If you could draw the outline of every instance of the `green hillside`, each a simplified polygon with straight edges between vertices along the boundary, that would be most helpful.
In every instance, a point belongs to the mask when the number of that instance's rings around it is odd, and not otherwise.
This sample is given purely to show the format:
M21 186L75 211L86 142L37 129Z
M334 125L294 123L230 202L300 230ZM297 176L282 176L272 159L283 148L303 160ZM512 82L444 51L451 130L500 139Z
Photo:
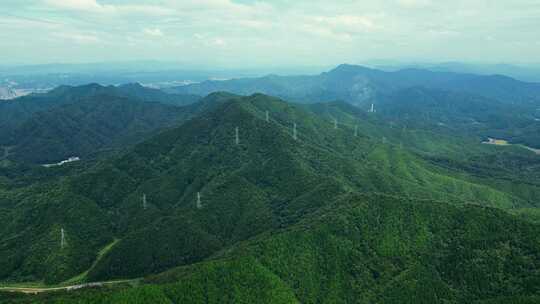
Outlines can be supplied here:
M464 135L477 136L485 141L488 137L504 139L514 143L522 143L534 147L540 147L539 129L540 125L535 119L534 112L537 106L526 103L514 103L510 104L494 99L466 93L451 91L428 89L420 87L415 87L397 91L377 101L376 106L379 114L386 119L392 121L398 121L410 127L417 127L425 129L436 128L440 132L452 132Z
M538 179L521 182L517 163L479 166L478 158L498 155L488 146L470 143L470 138L429 132L418 127L404 130L397 125L389 125L379 116L366 113L344 103L297 105L261 94L244 97L215 92L201 101L193 118L96 164L79 164L42 172L30 169L26 177L14 179L9 168L1 171L5 180L0 189L0 220L10 224L0 228L0 282L39 282L54 284L144 277L167 271L146 281L151 284L135 288L118 286L64 296L60 294L43 295L40 300L112 302L161 301L165 303L198 302L223 302L315 303L325 302L394 303L459 303L470 300L534 299L538 294L538 228L533 211L538 205ZM502 161L529 156L518 149L502 156ZM39 298L13 297L9 301L25 301ZM463 148L470 148L469 153L459 154ZM439 145L445 149L437 152L433 147Z
M6 135L1 137L0 143L2 150L7 149L2 158L9 161L39 164L59 162L73 156L85 158L103 150L125 148L142 141L169 127L178 125L200 111L204 102L195 103L200 99L196 96L168 94L156 89L145 88L138 84L130 84L117 87L110 86L106 87L95 84L76 87L59 87L48 93L35 95L15 100L0 108L0 112L15 116L17 109L26 109L16 121L7 120L3 131Z
M489 76L415 69L405 69L391 72L353 65L343 64L331 70L318 75L296 76L282 76L272 75L256 78L242 78L223 81L207 81L169 89L169 92L204 95L218 91L227 91L244 95L263 93L296 102L307 103L341 100L368 111L373 103L377 112L386 115L388 122L396 119L404 121L409 125L422 126L424 130L436 128L458 130L462 133L480 135L484 141L488 136L508 140L514 143L524 144L534 148L540 148L540 123L535 114L540 106L540 84L524 82L500 75Z
M371 139L365 135L354 136L349 129L334 130L330 123L278 100L261 95L255 95L241 100L225 103L205 116L189 122L177 130L171 130L139 146L109 167L86 175L75 183L76 191L106 206L119 202L133 213L123 214L121 232L151 221L140 206L143 193L156 211L167 210L168 220L160 219L149 228L124 239L89 275L95 279L130 276L162 270L178 262L192 262L219 248L268 230L286 226L332 201L337 195L351 191L391 193L403 196L438 200L457 203L474 203L503 208L529 206L534 203L483 184L460 178L459 173L435 166L408 152L392 145L379 143L379 139ZM172 231L187 230L189 235L200 235L197 239L203 241L196 252L183 252L189 239L178 238ZM291 121L298 121L298 141L293 140ZM126 192L118 196L109 195L119 184ZM234 131L237 126L241 132L239 145L234 144ZM203 207L196 209L197 192L201 192ZM265 109L271 109L273 116L270 122L265 121ZM115 185L101 178L113 173ZM175 248L175 256L160 255L171 249ZM140 256L155 259L140 263ZM142 243L153 245L143 248L138 247ZM173 226L187 221L188 226ZM137 258L132 262L128 262L131 255Z
M411 109L404 105L402 109L408 109L405 113L398 111L390 117L383 113L367 113L349 104L342 102L332 102L302 106L307 110L330 122L337 120L339 128L349 129L354 134L355 127L360 132L367 134L372 138L379 139L399 150L405 150L420 156L424 160L440 169L444 168L443 174L456 176L462 179L499 189L525 200L536 207L540 193L540 177L538 173L540 168L540 158L532 152L522 148L509 146L498 146L481 144L482 138L478 133L467 133L459 129L438 126L431 119L423 122L420 116L413 119L415 112L429 113L429 108L421 107L415 108L415 103L410 103ZM396 162L401 158L390 156L390 162ZM411 118L406 117L411 112Z
M149 103L110 96L93 96L92 98L57 108L49 111L36 114L14 131L14 139L9 158L14 160L35 163L51 163L60 161L72 156L84 157L101 149L125 146L139 142L151 135L161 128L169 127L182 121L188 113L182 108Z
M535 303L540 297L539 238L540 226L519 220L501 211L474 206L457 207L431 201L410 200L386 196L347 195L288 228L265 234L234 246L205 262L174 269L147 279L140 287L114 289L42 296L35 298L46 303L313 303ZM29 299L21 296L10 298L25 304Z
M7 193L19 207L8 212L8 217L27 219L36 207L34 201L43 196L43 208L50 209L58 202L69 199L74 206L81 204L94 210L87 215L89 219L102 221L99 234L90 232L85 237L94 247L82 247L90 265L100 248L110 241L113 235L121 240L87 273L90 280L140 276L165 270L173 266L197 262L224 248L262 233L294 224L306 216L335 201L336 197L349 192L373 192L456 203L472 203L502 208L531 207L533 203L524 198L477 181L461 177L459 172L439 166L391 143L385 143L360 131L355 137L350 127L341 126L335 129L332 123L301 108L264 95L244 97L216 94L208 99L230 99L215 103L209 110L178 128L172 129L136 146L127 153L99 164L90 169L47 186L52 190L42 190L35 196L28 191L16 190ZM58 267L67 267L69 272L57 274L34 271L33 256L43 257L43 251L21 241L25 236L20 234L21 226L13 224L4 229L3 238L13 240L1 253L26 259L19 262L6 259L3 277L21 280L27 277L60 282L86 267L74 268L59 260ZM49 221L50 226L36 234L41 241L49 235L58 237L58 228L65 220L60 217ZM82 229L73 223L66 225L66 230L78 235ZM58 246L48 245L47 257L57 254ZM297 141L293 137L293 121L297 124ZM238 126L240 143L235 144L235 130ZM19 268L17 263L28 264L28 268ZM197 193L201 194L201 205L197 204ZM267 110L269 114L269 122L264 118ZM68 210L59 210L60 214L65 215ZM143 206L143 195L147 203Z

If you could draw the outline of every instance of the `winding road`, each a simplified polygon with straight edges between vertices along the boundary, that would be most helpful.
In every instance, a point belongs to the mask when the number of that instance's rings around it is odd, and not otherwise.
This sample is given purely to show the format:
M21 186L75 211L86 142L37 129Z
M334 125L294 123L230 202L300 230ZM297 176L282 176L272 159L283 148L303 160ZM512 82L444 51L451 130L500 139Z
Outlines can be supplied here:
M45 292L64 291L70 291L87 288L98 287L102 287L105 285L109 285L127 283L134 282L138 279L132 279L130 280L107 281L103 282L95 282L85 283L73 285L56 287L0 287L0 291L11 292L16 292L28 294L36 294Z

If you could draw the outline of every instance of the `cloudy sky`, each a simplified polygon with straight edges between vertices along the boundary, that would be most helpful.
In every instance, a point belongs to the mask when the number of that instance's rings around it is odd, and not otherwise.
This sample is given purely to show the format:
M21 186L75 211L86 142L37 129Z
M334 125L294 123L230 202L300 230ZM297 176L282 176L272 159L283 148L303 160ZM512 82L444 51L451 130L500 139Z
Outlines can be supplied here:
M449 61L521 63L540 62L540 0L363 0L359 1L345 0L322 1L318 0L192 0L0 0L0 64L145 60L177 61L197 65L228 67L238 66L251 67L271 65L331 65L344 62L357 63L375 59L386 59L410 61Z

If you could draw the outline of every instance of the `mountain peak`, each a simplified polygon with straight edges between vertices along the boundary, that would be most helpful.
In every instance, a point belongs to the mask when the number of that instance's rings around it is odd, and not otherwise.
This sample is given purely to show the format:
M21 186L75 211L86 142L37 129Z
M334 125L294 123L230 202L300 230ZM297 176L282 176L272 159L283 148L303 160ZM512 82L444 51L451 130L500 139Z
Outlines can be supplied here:
M61 85L59 86L46 93L43 93L43 95L51 95L55 96L67 94L77 92L95 92L110 88L101 85L97 83L89 83L91 84L79 85L81 86Z
M138 82L131 82L133 83L128 83L120 85L119 88L128 88L126 89L133 88L135 89L146 88Z
M73 88L86 89L91 89L95 90L99 89L108 88L105 86L103 86L97 83L90 83L88 84L76 87Z
M219 103L230 100L232 99L242 97L228 92L222 91L218 91L216 92L211 93L202 99L201 102L206 103L212 104L213 103Z
M335 68L328 72L329 73L333 74L337 73L342 74L358 73L363 72L371 72L376 71L376 70L363 66L359 65L345 64L340 64Z

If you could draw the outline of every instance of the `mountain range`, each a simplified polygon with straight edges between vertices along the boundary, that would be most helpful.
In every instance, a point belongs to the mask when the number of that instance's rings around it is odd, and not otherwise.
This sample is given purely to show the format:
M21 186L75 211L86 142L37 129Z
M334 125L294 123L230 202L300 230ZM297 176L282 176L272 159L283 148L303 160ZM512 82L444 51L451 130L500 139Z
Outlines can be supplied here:
M208 81L167 89L171 92L204 95L217 91L226 91L243 95L247 95L259 92L297 102L315 102L335 100L343 100L358 106L366 106L382 97L393 93L398 90L419 86L431 89L436 89L469 93L511 104L517 104L521 103L538 105L540 101L540 84L519 81L512 78L500 75L493 75L489 76L448 72L437 72L419 69L407 69L390 72L359 66L343 64L330 71L318 75L302 76L284 76L270 75L258 78L243 78L221 81Z
M244 78L221 81L207 81L168 89L168 92L204 95L218 91L226 91L244 95L262 93L301 103L323 102L341 100L367 110L373 105L374 109L394 117L402 117L404 108L413 109L416 113L406 113L415 122L420 115L423 121L435 125L450 122L468 122L468 127L475 129L478 136L496 138L501 137L513 143L522 143L535 148L540 148L539 128L540 84L519 81L502 75L481 75L431 71L418 69L407 69L389 72L358 66L343 64L328 72L311 76L279 76L273 75L257 78ZM429 117L434 108L441 113L440 107L451 107L452 114L442 111L448 117L441 117L440 113L432 113L436 117ZM415 107L410 107L411 103L415 103Z
M430 72L407 70L394 74L345 65L317 76L279 77L210 82L180 87L166 93L134 84L117 87L87 86L58 88L49 93L18 98L0 111L0 115L17 112L20 117L3 123L11 132L7 159L11 162L0 168L0 222L8 224L0 226L0 282L8 287L29 282L38 286L67 286L88 282L118 282L113 286L72 292L45 293L35 296L0 292L0 301L11 303L515 303L534 303L540 301L540 156L519 146L482 145L485 136L505 136L535 127L531 114L537 86L498 76L490 77L444 73L426 77ZM74 153L95 157L83 162L48 168L34 165ZM498 86L505 93L495 96L486 88ZM511 102L505 98L513 89L520 97ZM222 89L246 95L209 91ZM276 97L251 91L272 92ZM373 102L377 111L366 111ZM108 148L115 153L99 153ZM285 96L298 103L283 100Z

